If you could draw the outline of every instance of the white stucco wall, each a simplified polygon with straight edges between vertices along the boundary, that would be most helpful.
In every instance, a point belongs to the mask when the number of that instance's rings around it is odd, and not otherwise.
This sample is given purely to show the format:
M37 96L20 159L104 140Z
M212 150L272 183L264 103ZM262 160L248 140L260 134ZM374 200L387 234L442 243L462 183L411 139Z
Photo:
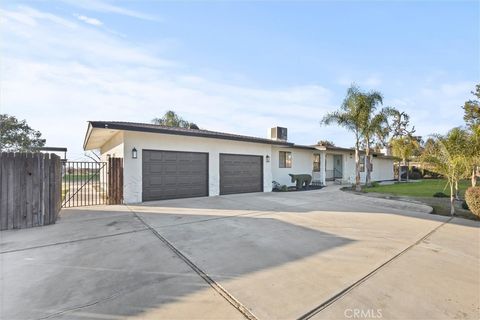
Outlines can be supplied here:
M393 164L393 160L389 159L373 157L372 160L373 166L373 170L371 173L371 177L372 181L394 180ZM343 173L344 177L343 180L348 183L355 183L355 155L354 151L350 152L337 152L334 154L343 154ZM327 154L327 170L333 169L333 155ZM362 183L364 183L366 178L366 172L360 172L360 178Z
M272 172L272 179L282 185L292 186L296 184L291 182L291 177L287 174L311 174L311 176L313 172L314 150L309 150L297 148L284 148L273 146L272 149L272 156L271 160ZM281 151L292 152L292 168L279 168L279 152ZM319 173L315 173L313 179L320 179ZM320 151L315 152L320 154ZM316 178L317 174L319 176Z
M272 167L271 169L272 160L268 163L264 160L267 155L272 158L271 151L271 145L265 144L237 141L186 136L124 131L124 152L126 156L124 159L124 203L137 203L142 201L142 149L176 151L209 152L209 195L214 196L219 194L219 153L243 154L263 156L264 180L264 191L269 192L272 188ZM138 159L131 159L131 150L135 147L138 151Z
M124 133L120 131L111 138L101 147L100 152L100 158L102 162L108 162L108 156L113 157L124 158ZM105 188L107 188L106 184L105 184L108 178L105 174L100 174L100 181Z
M394 163L393 159L378 158L374 157L372 161L373 165L373 170L371 174L371 177L372 181L394 180L394 172L393 167L394 169Z
M116 134L102 146L100 150L101 156L101 160L103 161L107 161L108 156L124 158L124 134L123 132L119 132Z

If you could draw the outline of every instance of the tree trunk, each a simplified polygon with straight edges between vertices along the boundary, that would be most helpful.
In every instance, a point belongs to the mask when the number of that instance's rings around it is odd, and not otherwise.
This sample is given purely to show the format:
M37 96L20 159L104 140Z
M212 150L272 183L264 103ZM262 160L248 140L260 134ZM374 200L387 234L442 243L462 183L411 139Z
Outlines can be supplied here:
M366 167L366 182L365 182L367 187L371 186L371 174L370 165L371 161L370 156L370 146L368 141L367 140L366 149L366 153L365 157L366 161L365 165Z
M401 163L402 162L398 161L398 182L401 182Z
M454 186L453 182L450 182L450 213L452 217L455 213L454 200Z
M406 160L405 162L406 166L406 181L409 182L409 164Z
M359 147L358 140L357 140L355 148L355 190L357 191L361 191L360 178L360 173L359 162L360 158L359 153Z
M471 186L474 187L476 186L476 167L474 166L472 170L471 182Z
M459 196L459 192L458 181L455 181L455 200L458 200L456 201L460 200Z

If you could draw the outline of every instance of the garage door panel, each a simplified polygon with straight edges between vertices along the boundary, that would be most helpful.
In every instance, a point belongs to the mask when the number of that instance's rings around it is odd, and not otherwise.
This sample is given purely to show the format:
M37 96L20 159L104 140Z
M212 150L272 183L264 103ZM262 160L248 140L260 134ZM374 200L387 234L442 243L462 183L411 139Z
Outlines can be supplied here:
M228 194L252 192L259 192L263 191L263 156L242 155L226 154L220 154L220 194Z
M208 153L164 151L143 150L143 175L142 179L143 183L143 201L204 196L208 196Z

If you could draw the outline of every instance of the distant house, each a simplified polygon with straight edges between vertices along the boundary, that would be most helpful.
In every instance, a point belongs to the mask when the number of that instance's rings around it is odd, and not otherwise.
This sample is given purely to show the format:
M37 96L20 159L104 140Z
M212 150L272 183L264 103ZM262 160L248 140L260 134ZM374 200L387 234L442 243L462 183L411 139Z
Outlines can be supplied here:
M84 150L99 149L104 162L109 157L123 157L124 173L124 203L136 203L144 201L253 192L270 192L272 188L272 181L287 185L293 185L288 174L311 174L314 181L324 184L328 181L338 180L344 183L353 183L355 179L355 158L353 149L315 145L310 146L298 145L287 141L287 129L279 127L271 128L268 138L262 138L197 129L175 128L143 123L93 121L89 122L84 144ZM372 181L393 180L393 158L376 152L373 157ZM365 162L362 154L361 177L365 181Z

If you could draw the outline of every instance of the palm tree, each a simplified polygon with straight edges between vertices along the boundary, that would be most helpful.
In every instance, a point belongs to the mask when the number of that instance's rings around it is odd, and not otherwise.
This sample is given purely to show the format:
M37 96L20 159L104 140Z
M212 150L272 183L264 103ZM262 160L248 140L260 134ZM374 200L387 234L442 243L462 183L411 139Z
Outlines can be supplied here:
M465 130L458 128L454 128L446 136L436 135L434 137L433 143L426 148L422 156L423 162L428 163L432 170L444 176L447 180L447 185L450 186L450 212L453 216L455 212L454 201L456 196L458 196L458 181L465 176L465 172L469 171L468 160L468 156L464 152L467 140Z
M376 114L377 106L383 103L383 98L380 92L376 91L372 91L368 93L362 93L360 100L362 105L361 122L361 134L363 138L363 142L365 147L366 171L366 185L370 187L371 183L372 160L371 157L372 145L376 142L384 146L386 139L390 132L388 121L389 116L398 110L391 108L383 108Z
M353 84L348 90L345 98L339 110L326 114L321 121L321 125L327 125L336 124L345 128L354 133L355 137L355 188L358 192L361 190L360 181L360 160L359 151L362 135L361 131L362 125L362 112L361 93L358 87Z
M473 125L471 128L469 133L467 147L465 151L469 158L469 164L471 172L470 179L471 177L471 186L474 187L476 186L477 178L477 171L480 165L480 125Z
M154 118L152 121L153 125L154 124L171 127L187 128L194 129L199 129L197 125L195 123L189 122L180 117L178 114L171 110L170 110L166 112L162 118Z
M420 147L419 143L417 139L410 135L400 136L391 139L390 144L392 148L392 152L395 157L402 159L403 165L407 165L408 161L412 156ZM399 166L399 173L398 180L401 181L401 177L400 164ZM407 171L407 182L408 180L408 169Z

